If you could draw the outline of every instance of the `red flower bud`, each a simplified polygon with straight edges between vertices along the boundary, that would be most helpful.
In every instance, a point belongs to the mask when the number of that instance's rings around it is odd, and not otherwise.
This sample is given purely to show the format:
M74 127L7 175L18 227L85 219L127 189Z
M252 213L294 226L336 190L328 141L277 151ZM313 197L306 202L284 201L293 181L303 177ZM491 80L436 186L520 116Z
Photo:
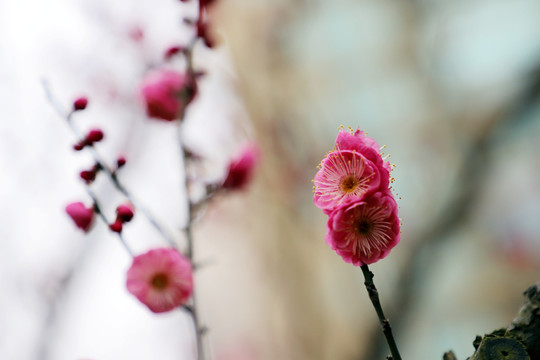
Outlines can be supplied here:
M126 160L124 156L119 156L117 159L117 168L121 168L122 167L126 164Z
M91 183L95 180L97 172L93 170L85 170L80 172L80 177L84 180L86 184L90 184Z
M73 110L76 111L84 110L86 108L88 103L88 99L85 97L80 97L75 100L73 104Z
M98 129L93 129L89 131L85 138L85 141L89 144L93 144L93 143L101 141L104 137L104 134L102 130Z
M175 72L170 70L154 70L145 77L141 84L141 91L148 116L158 119L169 121L175 121L196 94L196 84L193 82L188 74Z
M173 46L169 48L166 51L164 56L166 60L170 60L173 56L179 53L184 52L186 51L185 47L179 46Z
M121 221L117 219L115 222L109 225L110 230L114 232L121 233L123 228L122 223Z
M134 212L132 207L131 204L123 204L118 206L116 210L117 216L117 221L125 222L129 222L133 217L134 216Z
M94 212L93 208L86 208L82 202L74 202L76 203L71 203L66 206L65 211L72 219L75 222L76 226L83 230L83 231L88 232L93 222Z
M256 144L250 144L243 149L238 156L231 161L229 165L228 173L222 187L229 190L243 190L249 183L253 175L254 169L258 162L260 151Z
M87 144L85 142L81 141L82 142L79 142L73 145L73 149L76 151L81 151Z

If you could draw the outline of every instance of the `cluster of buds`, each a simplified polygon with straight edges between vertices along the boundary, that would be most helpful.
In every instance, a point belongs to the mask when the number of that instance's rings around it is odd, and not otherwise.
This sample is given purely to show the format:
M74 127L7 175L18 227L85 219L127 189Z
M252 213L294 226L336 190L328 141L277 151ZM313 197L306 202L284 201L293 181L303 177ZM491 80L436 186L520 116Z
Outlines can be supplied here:
M217 1L213 0L198 0L199 12L196 20L185 20L193 29L193 39L188 46L175 45L168 48L163 56L166 62L177 56L184 56L186 60L186 68L182 71L172 70L169 63L162 68L154 69L144 76L140 85L140 91L147 115L151 118L168 122L181 121L184 117L186 109L196 97L198 90L198 81L204 73L193 68L192 63L193 46L200 40L207 48L213 48L216 42L210 31L209 8ZM191 255L185 256L178 251L172 242L172 248L152 249L146 253L135 256L128 274L127 289L152 311L157 313L171 310L188 302L193 290L192 261ZM222 182L207 186L207 200L219 190L232 191L245 189L252 179L255 167L258 162L260 151L256 145L250 144L229 162L227 172ZM111 231L121 234L125 224L131 221L134 215L134 209L131 203L120 204L116 209L116 219L112 221L106 219L95 197L92 196L96 204L89 208L80 202L69 204L65 210L78 227L86 232L90 231L95 213L100 215L107 224ZM124 157L118 157L115 168L110 170L93 151L96 162L91 169L80 172L80 176L88 186L93 182L100 171L105 172L118 185L115 174L118 169L125 165L126 161ZM79 151L102 140L105 134L99 129L92 129L73 148ZM84 110L89 102L84 96L74 101L72 112ZM186 161L196 161L201 159L184 148ZM197 333L201 332L196 322ZM125 194L128 200L134 199Z
M91 228L93 223L94 214L101 212L96 203L91 207L87 207L81 202L74 202L67 205L65 210L74 222L76 226L87 233ZM116 212L117 216L115 221L108 226L113 231L119 233L122 231L123 224L128 222L134 217L134 211L131 204L125 204L117 207ZM92 146L104 138L103 130L95 128L90 130L83 139L74 145L74 150L79 151L83 150L87 146ZM95 180L97 175L100 171L105 169L103 164L99 158L96 158L96 163L90 169L81 171L79 174L80 177L88 186ZM89 103L87 97L80 97L73 102L73 111L80 111L85 109ZM119 156L116 161L116 168L112 170L106 170L113 174L127 163L124 156Z
M109 225L110 230L114 232L120 233L123 228L123 224L131 221L134 215L134 211L132 205L128 203L117 206L116 212L116 219L113 223Z

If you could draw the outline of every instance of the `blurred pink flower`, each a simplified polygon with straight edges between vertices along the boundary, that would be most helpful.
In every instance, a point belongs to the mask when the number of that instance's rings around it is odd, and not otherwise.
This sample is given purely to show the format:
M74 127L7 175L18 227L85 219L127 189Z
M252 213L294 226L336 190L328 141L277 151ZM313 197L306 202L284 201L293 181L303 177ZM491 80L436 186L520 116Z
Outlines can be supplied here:
M66 213L70 216L75 223L77 227L78 227L87 233L89 231L93 222L94 212L93 208L86 208L82 202L75 202L67 205L65 209Z
M171 70L158 70L148 74L143 80L141 84L141 91L148 116L168 121L172 121L178 118L185 107L193 98L195 94L195 87L186 74L182 74Z
M227 175L222 186L224 189L233 190L243 190L249 183L253 176L254 169L258 162L260 155L259 147L255 144L249 144L241 151L239 155L230 162Z
M356 151L344 150L338 149L328 154L322 162L320 169L315 176L314 181L314 204L328 213L348 202L361 200L366 194L370 194L380 188L380 179L379 172L373 163Z
M358 266L374 263L388 255L392 248L398 244L400 239L400 221L398 217L398 207L391 192L388 190L384 192L380 191L366 197L361 201L357 201L338 208L330 214L327 226L326 242L346 262Z
M149 251L141 255L134 257L133 262L127 273L127 289L153 312L158 313L169 311L187 302L191 296L193 288L192 267L190 261L176 250L169 248L157 248Z

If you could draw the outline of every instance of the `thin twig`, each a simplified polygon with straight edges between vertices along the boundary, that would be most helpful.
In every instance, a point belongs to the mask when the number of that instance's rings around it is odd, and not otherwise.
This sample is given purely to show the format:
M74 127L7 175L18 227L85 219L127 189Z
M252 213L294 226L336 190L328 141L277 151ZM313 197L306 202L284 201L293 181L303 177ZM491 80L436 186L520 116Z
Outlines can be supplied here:
M362 265L361 269L363 273L365 281L364 283L366 287L369 297L374 307L380 322L382 326L383 332L391 352L392 356L386 359L390 358L393 360L401 360L398 348L392 333L391 327L389 321L385 316L383 312L381 304L379 299L378 292L373 281L374 274L369 270L368 265Z
M119 180L115 171L112 171L97 151L94 146L90 144L87 147L93 157L95 162L100 168L109 178L116 188L121 193L132 203L134 207L144 215L150 223L172 247L177 248L175 240L156 219L151 213L139 200L135 198ZM66 113L62 107L52 94L52 93L46 80L42 80L42 84L48 100L59 116L65 119L73 133L80 139L84 137L80 130L75 125L72 120L72 116L73 112Z
M193 220L192 211L193 209L189 194L189 186L188 165L189 157L182 140L182 126L181 124L185 115L185 111L183 110L179 117L180 121L178 132L179 149L182 156L182 166L184 170L184 180L182 186L184 188L186 199L185 205L186 203L187 222L184 229L187 243L186 256L190 261L195 270L194 245L194 241L192 231ZM201 325L197 306L195 285L191 296L192 300L191 304L187 309L192 318L195 330L195 337L197 349L197 360L205 360L204 349L203 336L206 331ZM191 69L191 56L192 50L191 46L195 46L195 42L192 42L189 49L186 53L188 64L188 69Z
M178 130L180 150L182 157L182 164L184 171L184 179L183 186L185 190L186 198L186 203L187 221L185 229L184 229L186 237L187 245L186 255L192 264L193 265L195 263L194 258L194 244L192 230L193 221L192 212L192 206L189 195L188 157L185 147L184 149L181 133L182 127L180 124ZM197 360L204 360L205 358L204 354L203 337L205 330L201 325L198 313L196 298L196 292L194 287L192 294L192 304L189 308L189 312L192 317L195 329L197 349ZM185 113L182 113L181 121Z
M182 167L184 171L184 180L182 186L185 192L186 199L186 203L187 222L184 231L185 231L187 246L186 255L190 261L195 270L195 262L194 241L192 232L193 218L193 205L190 199L189 192L189 155L182 138L182 124L186 114L185 109L183 107L179 116L178 135L179 149L182 160ZM192 318L195 330L195 334L197 350L197 360L204 360L205 358L203 338L208 328L201 326L197 305L195 285L192 294L192 300L191 304L187 309ZM198 35L196 32L185 51L186 65L186 70L189 81L194 84L196 80L193 65L193 52L198 40ZM202 11L200 1L199 4L198 21L201 21Z
M96 196L91 190L89 187L85 187L88 194L91 198L94 204L94 210L107 226L111 223L101 209L99 202ZM131 249L127 243L121 232L118 232L117 234L122 244L130 256L133 257L134 255L133 251Z

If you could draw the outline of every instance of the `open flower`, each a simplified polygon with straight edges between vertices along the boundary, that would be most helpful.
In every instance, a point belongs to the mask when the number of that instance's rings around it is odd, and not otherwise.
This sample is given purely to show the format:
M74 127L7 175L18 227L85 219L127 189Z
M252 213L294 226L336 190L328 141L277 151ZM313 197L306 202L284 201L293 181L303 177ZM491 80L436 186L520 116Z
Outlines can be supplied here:
M350 131L342 130L338 133L336 140L336 149L355 151L359 153L374 164L380 174L380 190L385 190L389 187L391 166L389 162L384 160L380 153L381 149L377 142L373 138L369 137L362 131L358 129L353 133L352 128Z
M361 200L364 196L377 190L380 186L380 177L379 172L374 164L355 150L345 150L337 149L326 156L321 163L320 169L315 176L314 181L314 204L328 213L348 202Z
M153 312L158 313L169 311L187 302L191 296L193 288L192 267L190 261L176 250L168 248L157 248L149 251L141 255L135 257L131 266L127 273L127 289Z
M400 239L400 222L397 212L398 208L391 191L378 192L366 197L361 201L357 201L338 208L330 214L327 226L326 242L342 257L345 262L358 266L374 263L388 255L392 248L398 244Z
M159 119L170 121L177 119L187 104L192 100L195 95L195 86L186 74L184 74L169 70L158 70L148 74L143 80L141 84L141 91L148 116Z

